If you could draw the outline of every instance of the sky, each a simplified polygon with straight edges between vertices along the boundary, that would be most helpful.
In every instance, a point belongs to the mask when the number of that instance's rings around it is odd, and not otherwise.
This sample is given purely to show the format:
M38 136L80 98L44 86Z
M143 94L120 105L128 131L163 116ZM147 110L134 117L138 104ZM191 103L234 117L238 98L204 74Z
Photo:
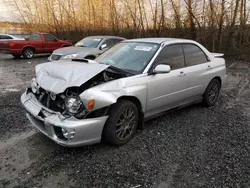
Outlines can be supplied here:
M3 1L5 0L0 0L0 21L14 21L13 17L11 13L9 5L5 2Z

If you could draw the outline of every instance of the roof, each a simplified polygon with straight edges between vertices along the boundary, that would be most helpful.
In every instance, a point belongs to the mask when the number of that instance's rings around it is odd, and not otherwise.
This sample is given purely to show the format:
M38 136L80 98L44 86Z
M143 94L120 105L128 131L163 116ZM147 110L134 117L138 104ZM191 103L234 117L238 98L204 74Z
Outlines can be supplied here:
M193 41L191 40L176 38L139 38L137 39L133 39L127 40L125 41L134 42L140 42L155 43L160 44L164 42L178 42Z
M105 39L109 38L113 38L122 39L124 40L125 38L117 36L109 36L104 35L100 36L88 36L88 38L100 38L102 39L107 38ZM86 38L87 38L87 37L86 36Z

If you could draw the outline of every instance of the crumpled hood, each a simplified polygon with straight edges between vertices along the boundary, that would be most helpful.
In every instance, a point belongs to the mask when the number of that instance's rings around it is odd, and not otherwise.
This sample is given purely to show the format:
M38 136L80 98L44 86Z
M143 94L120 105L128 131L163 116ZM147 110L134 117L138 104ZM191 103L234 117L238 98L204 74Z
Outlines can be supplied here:
M95 48L81 47L72 46L70 47L66 47L58 49L52 52L54 53L62 55L66 55L80 53L87 54L92 53L90 54L94 53L98 53L95 51L99 51Z
M36 69L36 80L39 85L44 89L48 91L52 92L56 94L64 92L66 88L73 87L78 87L107 68L109 67L109 65L101 64L98 63L93 61L89 61L89 63L82 62L64 61L56 61L58 62L53 62L40 64L36 66L35 71Z

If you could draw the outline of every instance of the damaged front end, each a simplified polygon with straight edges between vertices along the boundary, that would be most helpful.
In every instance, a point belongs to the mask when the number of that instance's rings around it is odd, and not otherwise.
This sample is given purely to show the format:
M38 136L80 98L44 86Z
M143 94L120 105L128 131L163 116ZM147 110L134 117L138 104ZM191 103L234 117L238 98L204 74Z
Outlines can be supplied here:
M88 116L93 117L97 117L102 113L103 115L107 114L108 106L97 110L95 107L95 99L91 98L87 99L89 96L86 98L81 98L81 94L86 90L110 81L122 78L126 76L125 74L121 74L115 73L109 69L101 72L78 87L76 86L71 87L67 88L64 92L56 94L56 93L43 89L35 79L32 80L30 91L34 94L36 98L41 104L49 109L53 110L53 111L61 113L64 117L69 117L73 116L78 119L83 119ZM95 112L92 110L95 109Z
M39 65L36 69L36 79L33 79L31 85L21 97L21 101L27 112L27 115L32 124L33 124L42 132L56 142L65 146L78 146L92 144L100 142L103 128L108 116L109 106L116 101L113 98L112 102L99 104L100 102L95 99L91 94L86 91L91 88L104 83L126 77L126 74L110 69L108 65L101 65L96 63L85 65L86 64L77 63L72 66L73 62L67 62L67 64L57 62L44 65ZM58 67L55 68L56 63Z

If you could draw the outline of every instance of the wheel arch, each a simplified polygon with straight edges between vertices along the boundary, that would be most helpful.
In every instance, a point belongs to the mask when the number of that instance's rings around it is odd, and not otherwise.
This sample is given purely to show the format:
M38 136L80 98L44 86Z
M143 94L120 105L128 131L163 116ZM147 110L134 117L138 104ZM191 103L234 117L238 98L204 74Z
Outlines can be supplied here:
M215 79L219 81L221 86L222 84L222 79L218 76L217 76L213 78L210 82Z
M24 48L23 46L22 53L23 55L24 50L28 48L30 48L35 51L33 52L36 53L36 49L32 46L25 46Z
M140 100L137 97L133 96L122 96L118 98L117 101L118 102L122 100L127 100L133 102L136 106L138 110L139 114L138 130L139 129L143 129L144 127L144 114Z

